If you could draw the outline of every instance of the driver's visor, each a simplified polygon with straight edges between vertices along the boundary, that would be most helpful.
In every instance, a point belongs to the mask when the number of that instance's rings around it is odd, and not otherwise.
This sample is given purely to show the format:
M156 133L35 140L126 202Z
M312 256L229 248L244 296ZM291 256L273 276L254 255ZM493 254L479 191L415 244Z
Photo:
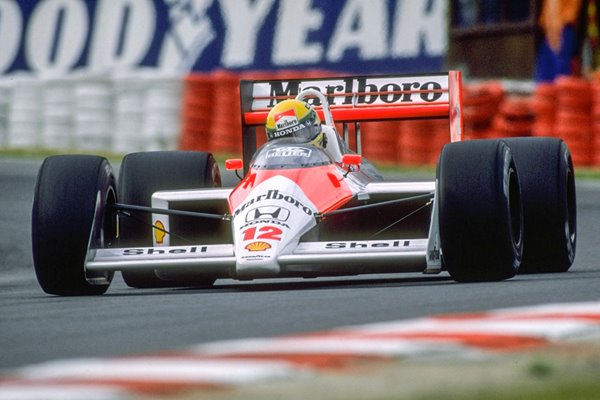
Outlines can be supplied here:
M267 136L268 140L271 140L283 138L293 138L300 142L308 142L314 138L320 131L319 124L314 124L314 120L310 120L305 122L301 122L295 125L282 129L277 130L273 129L274 130L267 129Z

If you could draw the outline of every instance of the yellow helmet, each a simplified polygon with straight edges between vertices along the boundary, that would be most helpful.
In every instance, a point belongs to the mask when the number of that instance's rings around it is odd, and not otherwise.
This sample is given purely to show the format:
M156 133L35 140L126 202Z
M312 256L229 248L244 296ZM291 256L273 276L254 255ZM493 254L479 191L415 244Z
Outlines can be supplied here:
M322 132L320 119L312 106L305 102L294 99L287 99L277 104L270 111L267 117L266 126L267 140L271 140L283 138L292 138L299 142L313 142Z

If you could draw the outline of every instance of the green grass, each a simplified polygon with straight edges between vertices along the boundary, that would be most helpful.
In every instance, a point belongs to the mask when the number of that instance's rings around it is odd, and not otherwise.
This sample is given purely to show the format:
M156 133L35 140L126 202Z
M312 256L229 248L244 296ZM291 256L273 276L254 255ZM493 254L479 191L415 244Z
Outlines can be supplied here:
M8 157L32 159L43 158L53 155L60 154L95 154L103 156L116 163L120 162L124 154L105 151L63 150L53 150L42 148L34 148L12 149L0 148L0 157ZM435 176L435 165L401 165L381 164L375 163L378 169L384 174L404 173L408 174L413 173ZM600 166L598 167L576 167L576 179L600 180ZM238 158L242 155L228 154L214 154L219 165L223 165L226 159L231 158Z
M512 364L517 373L513 379L507 382L492 378L487 382L480 385L470 386L454 391L450 391L442 396L438 393L429 393L418 397L419 400L438 400L442 397L449 400L457 399L464 400L477 400L481 399L492 400L587 400L600 399L600 380L598 376L600 363L593 358L570 357L565 359L543 356L531 358L523 364Z
M460 393L447 393L442 398L438 395L431 396L419 397L419 400L438 400L441 398L448 400L460 399L461 400L479 400L483 399L490 400L589 400L600 399L600 382L592 379L589 379L584 381L564 383L557 383L549 381L535 385L522 387L508 385L503 389L475 389L471 391L468 390Z
M576 178L583 179L587 179L596 180L600 179L600 167L580 167L575 169L576 177Z
M103 156L114 162L122 160L123 154L105 151L96 151L74 150L55 150L43 148L22 148L12 149L0 148L0 158L13 158L36 159L42 159L49 156L63 154L91 154Z

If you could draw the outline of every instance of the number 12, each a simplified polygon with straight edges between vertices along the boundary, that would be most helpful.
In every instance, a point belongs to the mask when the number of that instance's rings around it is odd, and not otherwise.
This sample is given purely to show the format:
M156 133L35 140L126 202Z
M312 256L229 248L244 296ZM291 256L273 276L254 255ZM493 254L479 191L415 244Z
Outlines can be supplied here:
M282 230L276 227L270 226L263 226L258 229L258 236L257 233L257 227L253 227L243 231L243 236L244 234L243 240L246 241L257 239L270 240L274 240L281 241Z

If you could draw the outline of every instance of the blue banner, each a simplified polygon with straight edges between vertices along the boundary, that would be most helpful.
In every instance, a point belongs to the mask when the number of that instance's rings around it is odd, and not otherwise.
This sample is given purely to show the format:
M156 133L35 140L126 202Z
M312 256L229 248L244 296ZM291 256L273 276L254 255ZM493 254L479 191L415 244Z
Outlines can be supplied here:
M442 69L447 49L447 0L119 0L0 0L0 74L28 71L38 74L61 75L80 69L102 73L150 67L169 72L210 71L221 68L235 71L254 70L308 69L312 68L351 73L393 73L435 71Z

